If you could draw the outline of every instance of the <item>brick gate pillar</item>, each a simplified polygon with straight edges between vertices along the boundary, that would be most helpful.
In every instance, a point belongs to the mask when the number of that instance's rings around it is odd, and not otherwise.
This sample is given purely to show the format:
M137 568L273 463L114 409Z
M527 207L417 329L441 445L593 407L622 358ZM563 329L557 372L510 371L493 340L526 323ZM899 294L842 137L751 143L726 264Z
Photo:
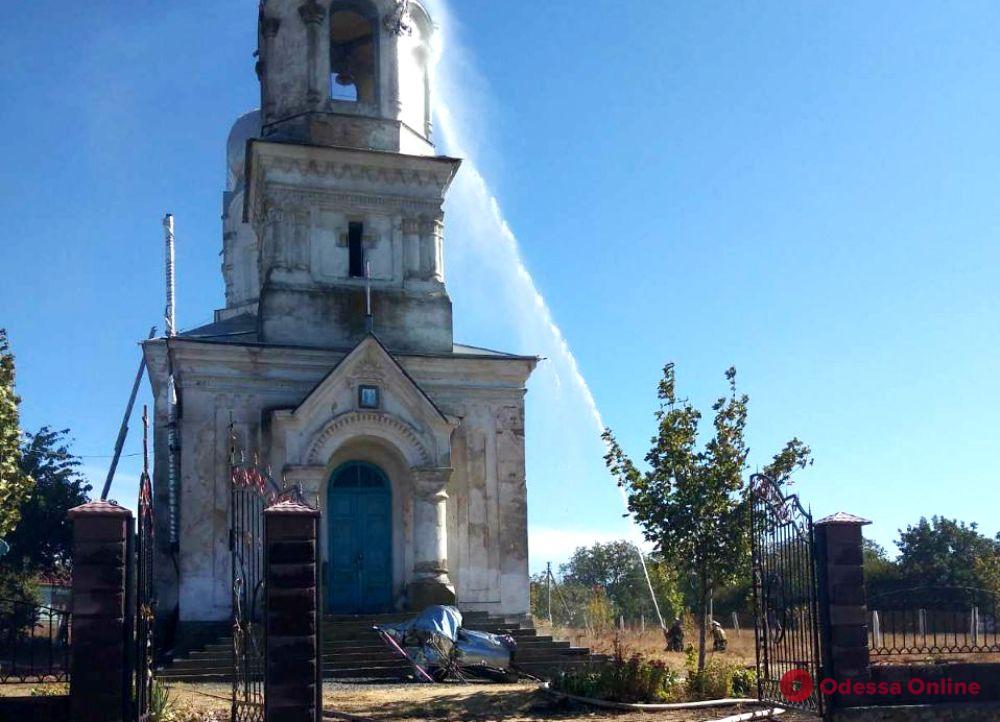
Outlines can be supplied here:
M71 719L75 722L123 722L131 695L131 684L127 676L126 618L128 599L126 591L129 545L133 516L129 510L109 502L94 502L73 509L68 513L73 526L73 553L70 682Z
M322 711L322 673L320 639L321 619L319 572L319 512L307 506L292 502L279 502L265 510L265 582L267 591L265 685L265 722L319 722Z
M838 680L867 681L870 677L870 664L868 642L868 625L863 564L862 527L872 522L849 514L839 513L819 521L815 524L816 542L816 563L819 591L819 616L823 657L823 676ZM838 694L828 698L835 706L842 706Z

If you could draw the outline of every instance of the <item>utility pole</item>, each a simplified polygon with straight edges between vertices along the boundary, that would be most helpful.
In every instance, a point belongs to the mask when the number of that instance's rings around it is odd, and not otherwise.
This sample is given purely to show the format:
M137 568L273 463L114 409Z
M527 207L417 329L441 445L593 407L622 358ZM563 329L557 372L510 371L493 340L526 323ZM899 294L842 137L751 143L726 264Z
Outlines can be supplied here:
M552 581L551 562L547 562L547 572L546 576L547 580L547 603L548 619L551 627L553 623L552 608Z

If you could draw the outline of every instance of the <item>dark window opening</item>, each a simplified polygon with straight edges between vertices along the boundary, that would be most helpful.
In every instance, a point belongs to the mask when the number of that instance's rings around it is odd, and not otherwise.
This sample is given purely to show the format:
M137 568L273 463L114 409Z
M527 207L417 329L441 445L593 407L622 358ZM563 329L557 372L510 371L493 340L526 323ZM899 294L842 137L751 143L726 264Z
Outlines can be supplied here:
M362 222L351 222L349 225L348 240L349 260L349 275L352 277L365 277L364 226Z
M375 26L372 20L352 10L335 10L331 15L331 97L337 101L375 103L375 52Z

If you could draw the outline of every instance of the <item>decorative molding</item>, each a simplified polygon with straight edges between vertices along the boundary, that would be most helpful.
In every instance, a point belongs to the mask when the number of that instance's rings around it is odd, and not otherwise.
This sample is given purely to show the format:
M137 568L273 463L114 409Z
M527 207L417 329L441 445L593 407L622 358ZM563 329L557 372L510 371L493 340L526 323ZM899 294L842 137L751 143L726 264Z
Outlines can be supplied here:
M325 8L315 0L310 0L300 6L298 10L300 17L306 25L318 25L323 22L326 16Z
M356 365L348 377L353 380L364 380L381 381L384 377L384 367L374 359L370 358L366 358Z
M304 204L310 205L321 211L348 212L374 209L401 212L420 212L439 209L442 201L438 200L425 200L388 195L349 193L338 191L309 188L283 183L266 183L266 189L256 198L265 199L272 206L288 206ZM262 216L266 211L259 211Z
M264 170L276 170L285 174L297 173L304 177L333 178L339 180L366 181L373 183L397 184L411 186L431 186L444 187L451 173L436 173L409 168L393 168L340 161L318 161L314 159L299 159L284 157L262 158Z
M314 438L304 459L305 465L321 465L327 462L329 458L322 458L323 448L338 435L348 433L353 427L366 428L377 428L383 430L388 438L402 444L406 448L399 448L405 457L415 455L423 465L431 463L431 453L413 428L393 415L377 411L352 411L335 418L318 434ZM408 456L407 451L412 452Z
M413 27L408 21L409 9L409 0L396 0L392 9L384 16L383 23L385 30L395 36L412 35Z

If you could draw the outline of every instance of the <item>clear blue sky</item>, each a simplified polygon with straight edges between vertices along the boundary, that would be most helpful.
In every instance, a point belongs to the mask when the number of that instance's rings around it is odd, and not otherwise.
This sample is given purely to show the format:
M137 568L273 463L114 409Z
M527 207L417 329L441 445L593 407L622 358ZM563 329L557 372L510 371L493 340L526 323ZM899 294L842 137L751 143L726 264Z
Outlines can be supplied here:
M979 522L990 535L997 533L998 478L1000 186L1000 5L994 2L714 2L452 2L443 71L454 78L449 107L474 159L520 243L521 255L579 364L603 416L634 455L642 456L651 433L655 383L664 362L677 361L681 390L706 409L733 363L750 398L752 462L760 465L793 434L812 445L817 465L801 475L799 490L818 515L844 510L876 520L870 535L888 545L899 527L933 513ZM24 426L71 426L81 455L108 455L138 357L135 343L162 314L160 217L167 209L178 215L181 326L197 326L222 302L219 250L225 138L232 120L258 103L253 65L256 1L165 2L36 0L7 7L0 36L0 135L4 161L0 174L0 324L8 327L18 359ZM617 494L603 473L595 428L536 305L498 315L491 282L523 297L467 174L449 207L448 262L459 339L548 357L529 394L529 476L533 566L562 559L573 543L619 535L623 527ZM129 458L117 495L131 501L136 466ZM107 459L85 460L99 486Z

